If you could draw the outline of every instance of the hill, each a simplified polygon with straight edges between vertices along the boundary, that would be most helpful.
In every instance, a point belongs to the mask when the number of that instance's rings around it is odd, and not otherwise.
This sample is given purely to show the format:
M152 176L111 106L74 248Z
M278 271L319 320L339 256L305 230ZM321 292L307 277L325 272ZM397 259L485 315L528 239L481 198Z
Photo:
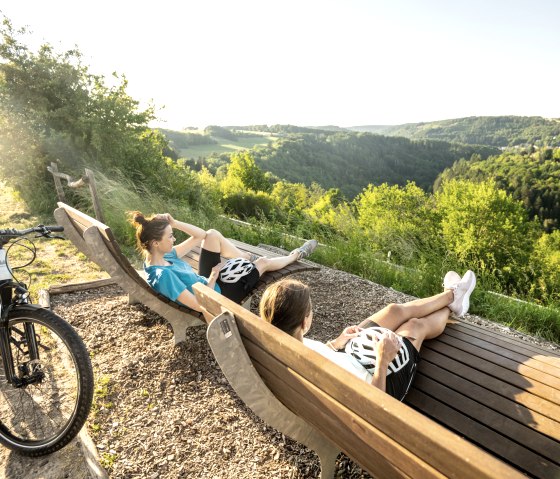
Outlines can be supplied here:
M346 197L351 198L357 195L369 184L378 185L384 183L404 185L410 180L429 192L438 174L461 158L469 159L473 154L478 154L482 159L500 151L492 148L461 145L438 141L424 140L416 141L403 138L394 138L366 133L326 133L293 135L280 139L268 147L254 150L255 163L262 169L291 182L310 184L315 181L325 188L339 188Z
M547 119L540 117L506 116L477 117L464 118L390 126L363 126L349 127L348 129L354 131L366 131L391 136L401 136L412 139L429 139L468 144L487 145L497 147L504 147L522 145L535 145L560 146L560 119Z
M227 126L228 133L234 138L217 137L216 131L221 131L219 127L207 127L213 135L162 130L179 156L187 159L185 164L198 171L205 164L214 174L219 166L229 163L229 157L223 154L242 149L251 149L256 163L261 169L287 181L309 185L315 181L325 188L339 188L346 197L352 198L358 194L369 184L378 185L384 183L404 185L411 180L429 192L438 175L456 161L470 158L474 153L483 158L501 153L498 149L488 147L456 144L448 142L428 140L412 140L401 137L391 137L358 132L318 129L288 125Z

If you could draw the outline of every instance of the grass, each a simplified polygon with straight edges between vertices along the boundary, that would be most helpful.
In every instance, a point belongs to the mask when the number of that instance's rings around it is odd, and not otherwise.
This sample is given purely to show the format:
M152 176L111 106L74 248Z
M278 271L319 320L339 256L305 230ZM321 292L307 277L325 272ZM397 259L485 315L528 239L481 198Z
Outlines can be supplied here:
M34 262L23 269L14 271L16 277L27 285L32 297L36 300L39 290L45 289L54 284L87 281L107 277L108 275L92 263L67 240L51 240L40 238L34 238L31 234L30 238L35 245L37 257ZM40 217L29 214L23 202L13 190L0 180L0 201L3 207L0 213L0 227L22 229L42 224L55 224L53 216ZM12 268L25 264L32 259L32 253L22 246L14 245L9 252L9 261ZM30 245L29 241L23 241L20 245Z
M95 373L96 379L93 402L89 418L89 427L96 439L102 429L96 420L104 409L110 409L113 407L113 403L109 399L112 393L112 382L110 376L97 373ZM110 449L109 451L101 451L100 456L100 462L103 468L110 472L119 455L116 452Z
M484 316L511 328L541 337L552 342L560 343L560 310L549 307L543 307L535 304L517 300L499 295L486 291L475 291L472 304L473 304L472 311L476 313Z

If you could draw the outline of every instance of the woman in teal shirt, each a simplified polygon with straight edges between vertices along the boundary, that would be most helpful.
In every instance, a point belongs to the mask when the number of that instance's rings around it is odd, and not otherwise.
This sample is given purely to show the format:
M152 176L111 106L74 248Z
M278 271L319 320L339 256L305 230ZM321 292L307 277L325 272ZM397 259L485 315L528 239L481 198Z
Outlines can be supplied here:
M169 214L159 214L147 219L141 212L132 212L131 217L136 229L137 246L145 255L144 269L147 275L147 281L155 290L172 300L201 312L201 308L193 292L192 286L199 282L207 285L234 301L239 302L256 286L260 276L266 272L280 269L312 253L317 244L316 240L307 241L304 245L286 256L271 258L259 257L240 250L217 230L211 229L206 231L196 226L176 220ZM189 251L201 244L198 275L189 264L180 259ZM175 246L174 228L189 234L189 238ZM222 262L221 257L232 258Z

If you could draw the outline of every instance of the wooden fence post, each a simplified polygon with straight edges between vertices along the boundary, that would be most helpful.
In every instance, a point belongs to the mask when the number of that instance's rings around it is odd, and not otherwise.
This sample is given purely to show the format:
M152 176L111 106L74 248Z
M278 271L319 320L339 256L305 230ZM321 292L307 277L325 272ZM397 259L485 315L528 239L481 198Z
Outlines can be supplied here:
M74 188L78 188L83 186L87 183L89 187L96 218L103 223L105 223L100 201L98 197L94 175L93 171L85 168L85 175L81 178L75 181L67 174L59 172L56 162L51 162L51 165L47 169L53 176L55 187L57 192L58 200L66 203L66 199L60 178L64 178L68 183L67 187Z
M55 162L51 162L51 167L50 172L52 173L58 198L58 200L62 202L66 202L65 194L61 183L60 178L57 174L58 172L58 168L56 163Z
M93 205L96 217L97 220L103 223L105 223L104 217L102 211L101 205L98 198L95 181L94 175L93 171L86 168L85 173L90 190L92 197Z

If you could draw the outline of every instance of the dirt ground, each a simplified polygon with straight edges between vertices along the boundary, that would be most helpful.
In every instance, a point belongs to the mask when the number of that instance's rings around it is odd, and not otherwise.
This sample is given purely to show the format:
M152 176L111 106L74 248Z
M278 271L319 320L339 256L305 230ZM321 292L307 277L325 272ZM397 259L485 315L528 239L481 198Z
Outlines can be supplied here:
M0 446L0 477L7 479L89 479L90 477L78 437L63 449L51 455L40 458L29 458L21 456Z

